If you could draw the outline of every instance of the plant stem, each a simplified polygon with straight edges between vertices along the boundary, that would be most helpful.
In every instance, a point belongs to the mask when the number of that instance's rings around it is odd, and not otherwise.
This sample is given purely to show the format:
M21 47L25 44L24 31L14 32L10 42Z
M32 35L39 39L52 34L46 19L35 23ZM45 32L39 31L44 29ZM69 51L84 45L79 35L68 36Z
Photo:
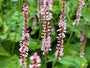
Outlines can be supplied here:
M18 28L15 33L15 37L13 43L12 49L12 53L11 54L13 55L15 44L15 42L17 35Z
M66 46L64 52L65 53L69 45L70 41L72 37L73 31L71 31L69 39L66 44Z
M10 0L10 7L12 10L12 0Z
M42 31L41 21L40 23L40 27L39 32L39 36L37 40L37 42L38 44L41 37Z
M12 53L11 53L13 56L15 46L16 36L17 38L18 26L15 33L15 37L13 43L12 49ZM19 12L18 19L18 23L20 23L20 14L21 16L20 11L20 0L18 1L19 5L18 12Z
M68 47L69 49L69 45L73 40L76 34L76 31L75 33L72 38L73 31L72 30L69 38L69 39L66 44L66 46L64 52L65 53L67 49ZM79 27L77 31L80 31L81 27L83 26L85 21L84 21L80 27ZM74 28L74 27L73 26L73 28Z
M54 66L58 59L56 57L56 59L53 63L52 68L54 68Z
M45 68L47 68L47 65L46 60L47 60L45 55Z

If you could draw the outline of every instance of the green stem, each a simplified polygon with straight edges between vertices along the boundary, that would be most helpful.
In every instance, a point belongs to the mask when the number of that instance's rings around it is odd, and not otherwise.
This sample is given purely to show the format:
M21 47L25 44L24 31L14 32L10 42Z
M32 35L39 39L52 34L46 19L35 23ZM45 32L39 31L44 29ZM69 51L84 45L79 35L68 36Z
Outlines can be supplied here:
M2 23L1 21L2 27L2 33L4 33L3 24L3 11L2 7L3 1L0 0L0 4L1 10L1 17Z
M45 68L47 68L47 65L46 60L47 60L45 55Z
M67 47L68 49L71 42L72 42L76 34L76 31L75 33L72 38L73 30L70 35L69 39L66 44L66 46L64 52L65 53L67 49ZM84 21L78 29L77 31L80 31L81 27L83 26L85 21ZM74 28L74 27L73 26L73 28Z
M39 36L37 40L37 44L38 44L41 37L42 31L42 21L40 21L40 27L39 32Z
M52 68L54 68L54 66L56 63L58 59L56 57L56 59L53 63Z
M70 41L72 37L73 31L71 31L69 39L66 44L66 46L64 52L65 53L69 45Z
M10 7L12 10L12 0L10 0Z
M15 37L13 43L12 50L12 54L11 52L12 56L14 52L15 42L17 35L18 28L15 33Z
M15 46L16 36L17 38L18 26L15 33L15 37L13 43L12 49L12 53L11 53L13 56ZM19 12L18 19L18 23L20 23L20 14L21 16L20 11L20 0L18 1L19 5L18 12Z

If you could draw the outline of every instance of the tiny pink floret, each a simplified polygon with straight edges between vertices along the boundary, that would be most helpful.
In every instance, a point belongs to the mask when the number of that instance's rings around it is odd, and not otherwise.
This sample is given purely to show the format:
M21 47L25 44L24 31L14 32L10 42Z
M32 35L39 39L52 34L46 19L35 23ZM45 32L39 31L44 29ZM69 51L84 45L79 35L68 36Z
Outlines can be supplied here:
M41 64L40 65L41 60L36 51L33 56L30 57L30 60L32 60L32 65L29 65L30 68L40 68Z

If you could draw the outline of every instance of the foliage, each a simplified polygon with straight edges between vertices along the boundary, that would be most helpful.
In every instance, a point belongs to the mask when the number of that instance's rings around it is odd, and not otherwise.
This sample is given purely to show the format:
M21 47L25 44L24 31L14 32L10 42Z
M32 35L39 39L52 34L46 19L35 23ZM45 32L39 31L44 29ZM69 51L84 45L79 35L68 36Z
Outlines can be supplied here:
M23 19L22 6L24 2L27 2L29 6L28 17L29 31L31 36L30 39L30 46L28 46L29 50L29 56L27 58L28 65L29 65L31 61L29 61L29 57L32 56L37 50L38 55L40 55L42 62L41 68L44 68L44 59L45 59L43 55L42 54L41 47L42 27L38 19L37 14L37 0L0 0L0 68L22 68L19 63L19 58L20 54L19 49L19 42L21 39L23 27ZM83 9L82 8L80 24L74 28L73 28L72 24L74 21L76 17L77 7L78 9L79 1L77 0L65 0L66 2L66 19L67 31L66 36L64 40L64 46L65 54L66 55L62 56L62 60L58 60L55 65L55 68L81 68L90 68L90 49L90 30L90 25L87 25L84 23L87 22L90 24L90 0L85 0L85 5ZM55 29L55 34L53 37L51 34L52 42L52 51L50 52L49 53L47 57L48 60L47 63L48 68L52 68L51 67L53 63L56 59L56 56L55 58L54 54L56 50L57 38L56 38L58 35L57 31L58 27L58 23L60 18L62 6L62 0L53 0L53 10L51 12L53 16L53 18L52 18ZM82 58L81 59L79 55L83 44L80 44L80 39L83 26L85 27L84 30L84 34L87 38L87 42L84 53L85 53L84 57ZM33 19L30 19L30 15L31 16L35 14L37 21L36 29L32 29L32 27ZM71 32L73 32L71 38L69 42L68 42ZM40 28L41 26L41 30ZM40 34L39 32L40 30ZM14 50L13 48L14 46Z

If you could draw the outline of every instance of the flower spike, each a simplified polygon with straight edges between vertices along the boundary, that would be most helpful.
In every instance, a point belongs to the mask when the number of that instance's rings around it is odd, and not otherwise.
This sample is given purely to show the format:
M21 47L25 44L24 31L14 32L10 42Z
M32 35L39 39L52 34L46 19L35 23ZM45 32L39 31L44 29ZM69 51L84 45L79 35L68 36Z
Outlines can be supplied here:
M61 58L59 57L63 55L63 43L64 43L63 39L65 36L64 32L65 33L66 33L66 29L65 16L64 17L65 11L65 1L63 1L62 8L62 13L60 17L60 21L59 24L58 24L60 29L56 30L61 33L59 33L59 34L57 48L56 46L57 51L56 51L55 55L60 61Z
M28 28L27 24L28 26L27 21L27 16L28 12L27 14L28 8L28 6L25 2L23 5L23 10L24 22L24 26L23 30L22 39L20 42L20 47L19 51L21 52L20 60L18 61L20 61L20 65L24 67L28 66L26 65L28 64L24 61L27 60L25 58L27 57L28 53L28 49L27 44L29 47L29 39L30 41L29 37L30 38L27 28L28 30Z

